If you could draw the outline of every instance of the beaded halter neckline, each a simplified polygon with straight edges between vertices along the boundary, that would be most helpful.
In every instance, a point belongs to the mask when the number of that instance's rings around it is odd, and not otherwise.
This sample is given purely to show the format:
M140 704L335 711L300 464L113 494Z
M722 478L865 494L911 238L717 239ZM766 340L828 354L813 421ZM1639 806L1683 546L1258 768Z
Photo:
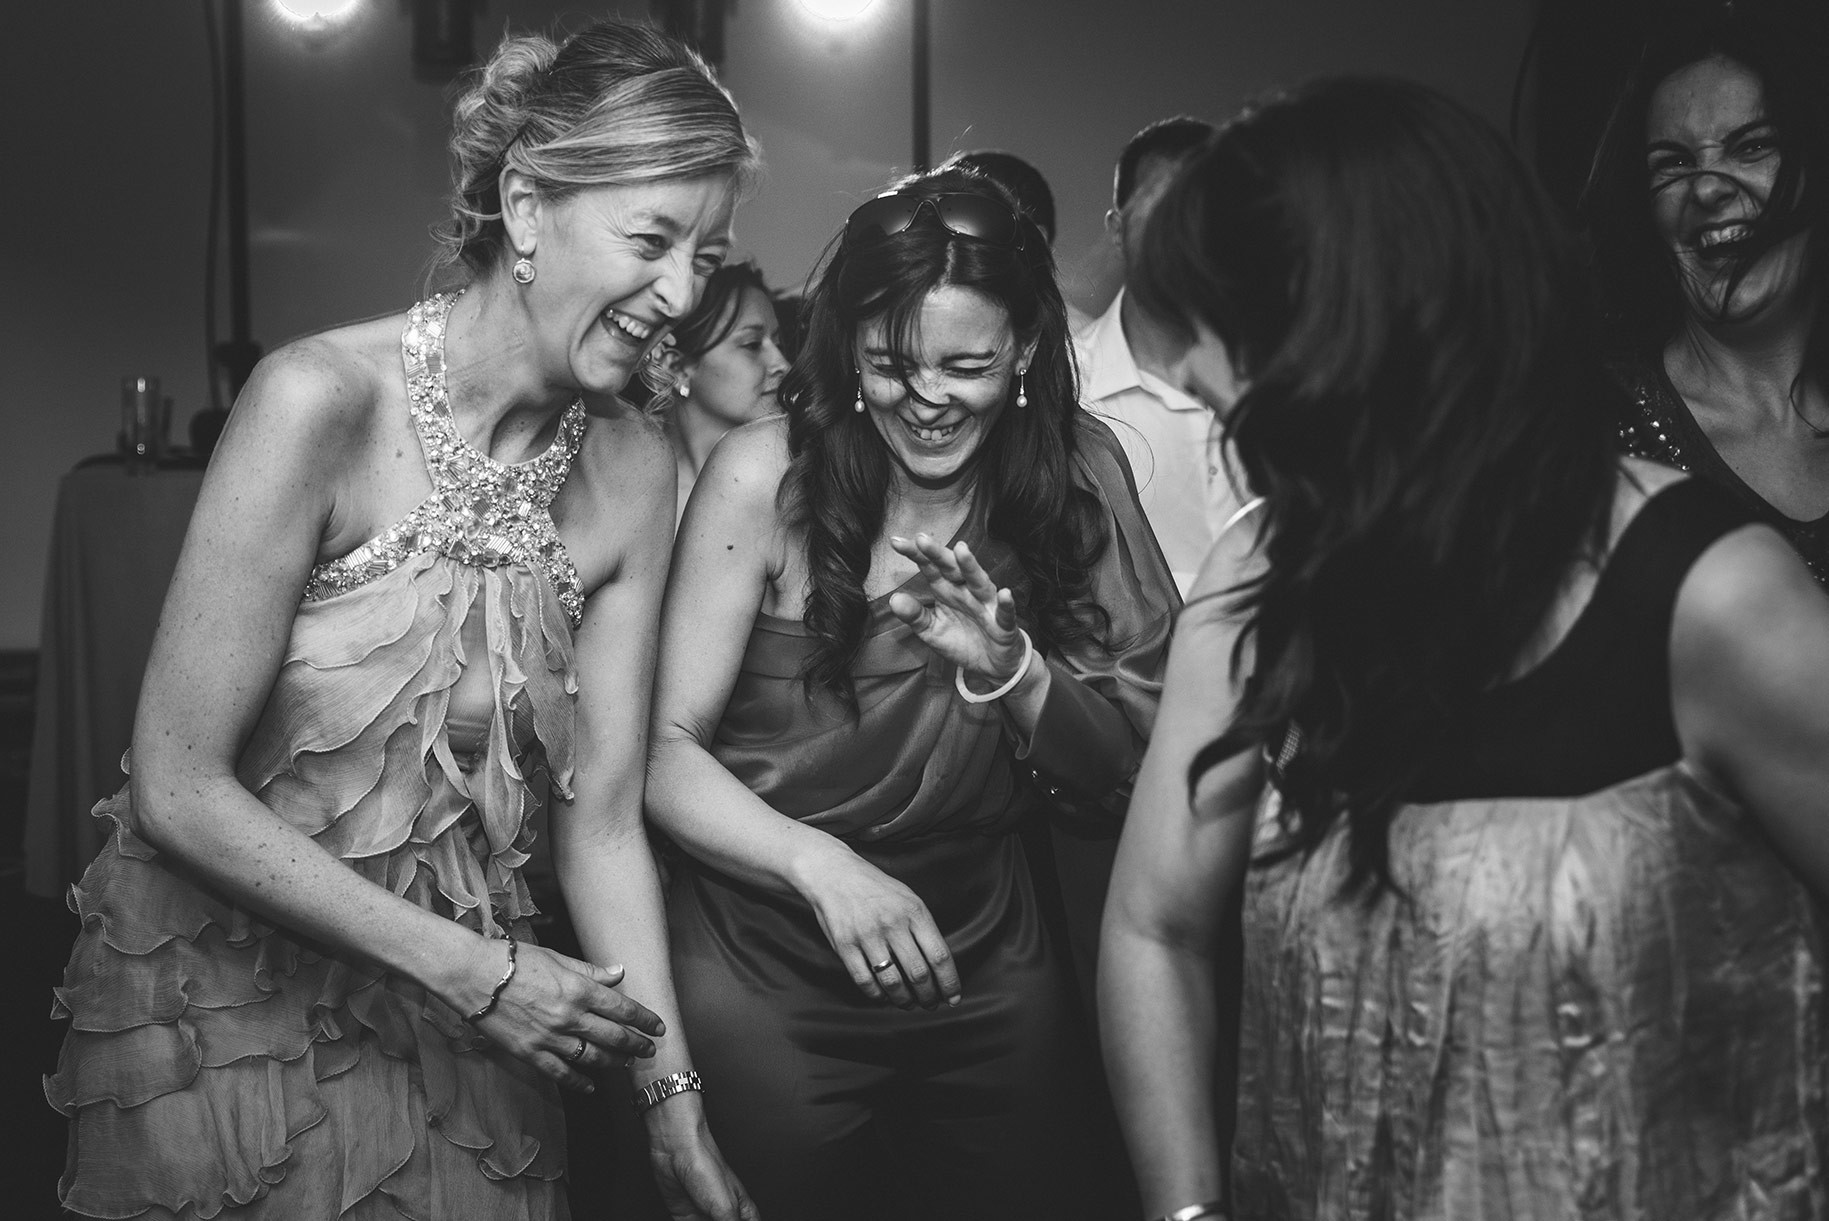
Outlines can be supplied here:
M553 444L538 456L520 464L502 464L470 444L459 432L450 408L445 376L444 344L449 314L462 289L433 296L409 309L402 344L410 411L433 485L432 494L396 525L348 554L315 567L305 589L305 601L319 601L341 594L391 572L411 555L432 550L471 567L496 567L520 562L547 578L574 628L582 618L582 588L574 565L548 511L578 452L587 420L581 397L564 410Z

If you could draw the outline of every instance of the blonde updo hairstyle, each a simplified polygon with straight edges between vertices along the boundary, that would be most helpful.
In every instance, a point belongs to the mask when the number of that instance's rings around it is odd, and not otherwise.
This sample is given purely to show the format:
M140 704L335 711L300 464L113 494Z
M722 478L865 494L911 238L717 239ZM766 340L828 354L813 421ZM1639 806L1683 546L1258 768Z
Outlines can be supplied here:
M756 146L744 130L734 103L699 56L679 42L649 27L604 19L558 43L539 35L507 37L455 101L450 147L455 187L451 217L435 230L446 264L463 263L474 275L486 275L503 261L506 239L499 188L502 172L513 169L529 177L544 197L557 201L583 188L729 175L740 191L752 183L759 161Z

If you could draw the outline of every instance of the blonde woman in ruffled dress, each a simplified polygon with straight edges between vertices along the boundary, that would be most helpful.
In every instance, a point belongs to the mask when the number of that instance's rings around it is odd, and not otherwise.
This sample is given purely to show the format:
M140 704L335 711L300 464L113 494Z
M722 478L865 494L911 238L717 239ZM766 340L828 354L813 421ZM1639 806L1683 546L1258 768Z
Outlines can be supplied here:
M116 829L72 897L83 924L56 1007L72 1024L47 1096L74 1124L61 1199L84 1216L527 1218L564 1217L565 1128L557 1087L592 1090L598 1073L631 1062L661 1189L676 1217L754 1217L709 1135L676 1012L658 884L641 820L647 694L674 507L674 461L662 432L615 399L662 327L687 313L728 247L731 210L756 158L733 105L696 56L651 30L604 21L563 41L509 37L457 104L452 141L458 195L446 238L471 281L393 317L346 326L288 345L261 363L237 404L201 494L144 683L128 787L98 808ZM550 780L555 859L587 962L533 945L524 864L539 772Z

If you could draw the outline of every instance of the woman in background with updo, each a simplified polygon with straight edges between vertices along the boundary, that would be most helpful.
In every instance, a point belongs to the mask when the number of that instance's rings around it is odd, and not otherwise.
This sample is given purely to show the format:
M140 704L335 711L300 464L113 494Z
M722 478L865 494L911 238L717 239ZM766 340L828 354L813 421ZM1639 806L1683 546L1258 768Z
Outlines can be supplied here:
M563 42L510 37L457 105L452 142L459 189L445 240L469 281L396 316L345 326L287 345L261 363L236 405L202 490L144 681L128 787L98 807L116 831L72 896L83 925L57 1004L72 1025L47 1096L74 1124L61 1198L76 1213L97 1216L551 1218L567 1216L561 1086L591 1091L595 1074L630 1061L663 1194L677 1217L754 1216L708 1134L676 1011L657 881L641 818L647 694L674 508L674 461L660 430L616 400L660 329L688 313L727 249L731 210L756 158L733 105L697 57L654 31L605 21ZM549 777L557 870L588 962L532 944L526 862L535 771Z
M780 345L780 327L773 301L756 265L746 262L723 266L709 278L697 310L674 327L665 344L654 352L643 379L657 382L657 398L677 460L679 514L683 514L689 494L712 448L734 426L780 411L776 394L789 364Z

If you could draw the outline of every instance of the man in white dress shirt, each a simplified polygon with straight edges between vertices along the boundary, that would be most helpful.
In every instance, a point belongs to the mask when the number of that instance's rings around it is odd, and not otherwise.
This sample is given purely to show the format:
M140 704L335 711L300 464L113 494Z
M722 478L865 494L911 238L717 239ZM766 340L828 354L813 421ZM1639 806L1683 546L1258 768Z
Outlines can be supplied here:
M1131 464L1145 511L1182 594L1186 593L1219 531L1241 504L1232 469L1222 456L1217 423L1201 403L1165 381L1157 372L1166 363L1148 349L1128 296L1121 290L1104 313L1074 334L1084 404L1111 424ZM1183 116L1152 123L1131 139L1120 155L1114 176L1113 208L1106 214L1107 228L1127 261L1125 208L1172 170L1179 158L1200 145L1214 129L1206 122Z

